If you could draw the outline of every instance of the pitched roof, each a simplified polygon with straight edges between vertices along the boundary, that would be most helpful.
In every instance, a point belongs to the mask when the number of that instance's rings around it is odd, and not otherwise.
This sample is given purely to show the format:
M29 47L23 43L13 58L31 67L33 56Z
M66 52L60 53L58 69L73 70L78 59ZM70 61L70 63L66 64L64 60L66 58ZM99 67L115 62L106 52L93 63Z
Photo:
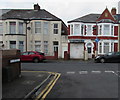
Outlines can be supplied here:
M27 19L32 20L35 19L33 20L39 19L46 20L50 20L61 21L61 19L60 19L47 11L43 9L37 10L38 11L31 9L13 9L15 10L10 10L10 11L2 15L0 18L1 19L5 20L6 19L21 19L26 20Z
M100 14L89 14L87 15L86 15L82 17L69 21L68 22L68 23L73 22L79 22L90 23L88 22L92 23L97 22L95 21L99 18Z

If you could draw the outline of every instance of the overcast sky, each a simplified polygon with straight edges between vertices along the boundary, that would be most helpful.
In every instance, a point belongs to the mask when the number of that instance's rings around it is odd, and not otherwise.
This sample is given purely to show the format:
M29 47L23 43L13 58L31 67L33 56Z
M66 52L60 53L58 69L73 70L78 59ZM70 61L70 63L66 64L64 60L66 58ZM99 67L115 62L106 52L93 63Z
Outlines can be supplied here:
M60 18L66 23L68 22L66 21L74 20L72 19L78 18L85 15L92 13L96 13L101 14L106 7L107 5L107 7L110 11L112 7L116 7L118 11L118 3L120 0L98 0L100 1L96 0L0 0L0 9L14 9L12 8L17 9L33 9L33 5L37 3L41 6L41 9L45 9L56 16Z

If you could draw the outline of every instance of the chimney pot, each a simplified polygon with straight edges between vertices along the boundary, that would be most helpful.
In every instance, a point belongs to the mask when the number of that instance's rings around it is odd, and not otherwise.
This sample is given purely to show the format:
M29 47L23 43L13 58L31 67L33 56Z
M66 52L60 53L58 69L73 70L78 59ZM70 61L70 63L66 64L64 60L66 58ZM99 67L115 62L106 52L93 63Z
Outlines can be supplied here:
M112 15L116 15L116 8L112 8L111 13Z
M40 10L40 7L38 3L36 4L34 4L34 10L38 10L36 11Z

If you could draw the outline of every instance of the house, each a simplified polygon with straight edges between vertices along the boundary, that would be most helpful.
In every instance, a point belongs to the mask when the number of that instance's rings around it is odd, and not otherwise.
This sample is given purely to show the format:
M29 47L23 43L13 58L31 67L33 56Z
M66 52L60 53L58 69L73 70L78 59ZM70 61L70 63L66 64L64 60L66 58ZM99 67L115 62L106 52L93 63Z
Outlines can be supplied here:
M51 57L55 55L55 51L58 57L58 58L62 58L64 53L68 48L67 47L67 41L68 43L67 36L67 27L63 21L59 18L49 12L44 9L41 9L39 5L35 3L34 8L35 9L19 9L3 10L4 12L0 18L0 44L1 48L10 49L16 48L21 50L21 52L25 51L29 51L33 50L40 51L44 52L46 55L47 56L51 58Z
M68 41L69 39L68 47L68 51L70 54L70 58L73 59L84 59L84 54L86 50L88 54L88 58L91 58L97 55L102 55L109 52L114 52L118 51L118 28L119 24L120 16L119 14L116 14L116 8L112 8L111 12L110 12L107 7L103 12L102 14L89 14L85 16L83 16L79 18L69 21L68 22Z

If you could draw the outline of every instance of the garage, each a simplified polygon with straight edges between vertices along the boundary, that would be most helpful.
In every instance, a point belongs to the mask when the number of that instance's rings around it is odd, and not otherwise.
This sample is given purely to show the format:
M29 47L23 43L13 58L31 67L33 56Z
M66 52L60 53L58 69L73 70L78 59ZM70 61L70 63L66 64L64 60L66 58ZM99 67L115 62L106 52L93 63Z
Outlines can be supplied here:
M84 59L84 43L71 43L70 46L70 58L73 59Z

